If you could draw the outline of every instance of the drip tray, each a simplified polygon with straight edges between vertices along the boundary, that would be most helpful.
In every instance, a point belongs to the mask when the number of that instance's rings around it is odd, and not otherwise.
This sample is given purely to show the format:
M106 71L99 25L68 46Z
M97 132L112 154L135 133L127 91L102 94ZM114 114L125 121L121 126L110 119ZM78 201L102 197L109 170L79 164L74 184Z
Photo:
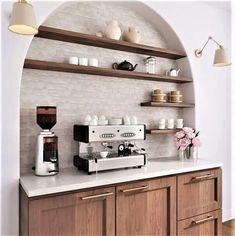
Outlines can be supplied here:
M81 154L80 156L74 156L74 164L79 170L83 170L90 174L94 172L101 171L118 169L123 168L127 168L136 167L140 168L146 164L146 156L143 154L132 154L128 156L119 156L118 157L116 153L111 153L108 157L104 158L100 157L100 156L97 152L97 155L93 153L93 156L89 156L85 154Z

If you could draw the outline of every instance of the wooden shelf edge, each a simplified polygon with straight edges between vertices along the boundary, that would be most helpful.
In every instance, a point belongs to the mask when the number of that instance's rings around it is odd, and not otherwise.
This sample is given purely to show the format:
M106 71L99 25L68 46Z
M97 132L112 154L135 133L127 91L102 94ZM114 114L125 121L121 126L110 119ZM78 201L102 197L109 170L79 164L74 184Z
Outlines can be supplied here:
M146 132L148 134L161 135L170 134L174 134L181 130L182 129L147 129Z
M178 51L161 48L140 44L136 44L127 42L120 40L114 40L87 34L76 32L66 30L62 29L49 27L45 26L39 26L39 33L35 37L43 38L67 42L81 44L85 45L105 48L110 49L135 53L165 58L174 59L174 60L186 57L186 54Z
M195 104L183 103L170 103L164 102L166 103L152 102L144 102L140 104L141 106L152 107L169 107L184 108L194 108L195 106Z
M150 74L139 72L126 71L122 70L117 70L106 68L83 66L73 65L71 64L54 62L37 60L29 59L25 59L24 68L33 69L44 70L74 73L86 74L104 76L115 77L132 79L143 80L158 81L163 82L184 83L192 82L192 79L187 77L176 77L161 75L154 74Z

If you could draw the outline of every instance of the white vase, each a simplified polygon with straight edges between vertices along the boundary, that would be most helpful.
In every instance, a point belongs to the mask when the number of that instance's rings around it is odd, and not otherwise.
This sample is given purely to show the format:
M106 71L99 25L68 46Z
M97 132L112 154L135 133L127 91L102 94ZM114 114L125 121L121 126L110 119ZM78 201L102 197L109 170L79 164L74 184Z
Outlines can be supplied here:
M120 29L119 24L116 20L112 20L114 21L109 22L105 28L103 34L104 32L104 36L107 38L118 40L120 39L122 33L121 31L121 27Z

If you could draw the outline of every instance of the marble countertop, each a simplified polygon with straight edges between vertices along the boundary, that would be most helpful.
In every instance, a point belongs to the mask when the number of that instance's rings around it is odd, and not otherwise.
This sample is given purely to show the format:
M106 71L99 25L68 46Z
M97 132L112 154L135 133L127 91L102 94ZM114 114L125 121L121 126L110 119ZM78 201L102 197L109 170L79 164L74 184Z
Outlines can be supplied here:
M140 169L136 168L128 169L115 170L111 171L100 172L96 174L89 175L82 171L78 171L75 167L69 168L61 169L58 175L45 177L40 177L36 176L32 173L24 174L20 177L20 183L26 193L28 197L34 197L49 194L59 193L67 191L79 190L84 189L108 185L121 183L130 181L141 180L150 178L166 176L175 174L179 174L188 172L214 168L218 167L222 167L222 162L211 161L200 159L196 160L187 160L181 161L176 158L156 158L148 161L148 164Z

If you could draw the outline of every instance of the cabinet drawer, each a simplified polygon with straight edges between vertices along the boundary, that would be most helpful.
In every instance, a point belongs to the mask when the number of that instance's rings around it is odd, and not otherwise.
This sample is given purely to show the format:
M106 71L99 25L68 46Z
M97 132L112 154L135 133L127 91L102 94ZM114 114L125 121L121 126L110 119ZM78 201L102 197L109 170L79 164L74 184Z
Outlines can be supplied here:
M220 236L222 235L221 210L216 210L218 211L215 211L204 214L184 220L178 222L178 236L194 236Z
M178 186L177 190L178 192L178 220L185 219L193 216L198 215L219 209L221 208L221 169L213 169L185 174L178 176L177 182Z
M176 235L176 177L169 177L160 179L141 181L122 185L117 187L116 206L116 235L119 236L130 235L134 236L155 235Z

